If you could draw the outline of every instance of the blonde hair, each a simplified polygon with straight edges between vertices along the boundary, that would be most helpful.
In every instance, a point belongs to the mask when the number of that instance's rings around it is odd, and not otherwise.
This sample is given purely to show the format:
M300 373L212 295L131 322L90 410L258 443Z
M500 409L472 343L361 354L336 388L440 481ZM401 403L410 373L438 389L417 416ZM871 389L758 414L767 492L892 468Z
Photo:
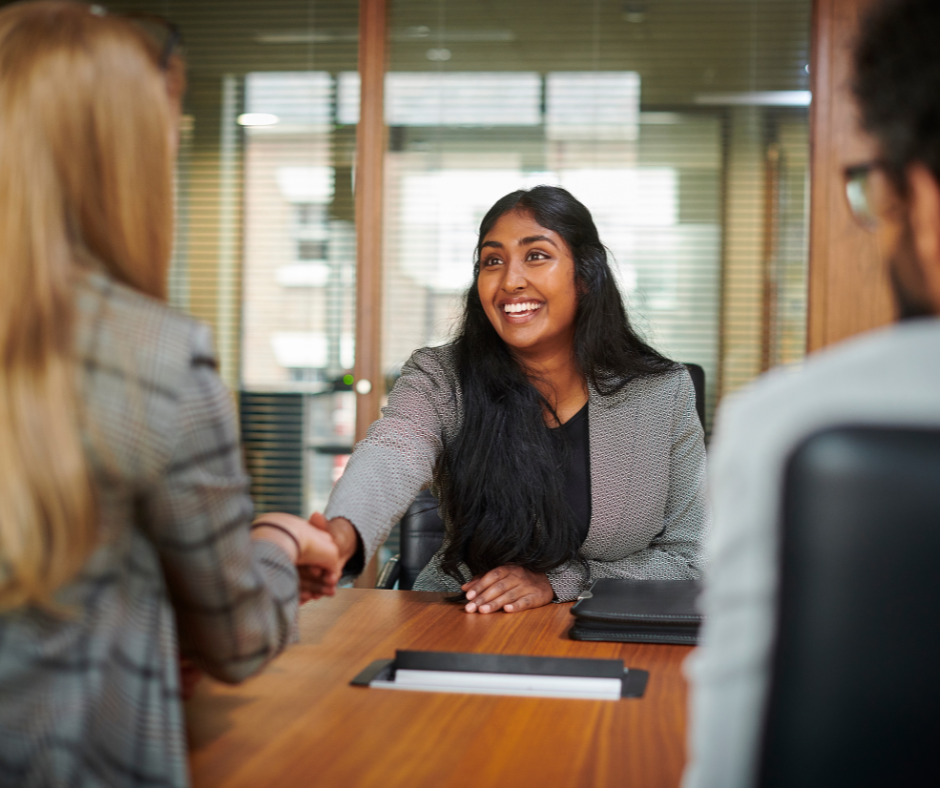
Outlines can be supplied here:
M78 364L73 346L74 288L88 258L97 259L114 278L152 296L164 299L173 228L171 112L167 80L159 68L157 46L130 21L97 13L85 4L44 0L8 6L0 13L0 357L0 609L34 604L55 608L54 592L75 577L100 540L92 471L82 443Z

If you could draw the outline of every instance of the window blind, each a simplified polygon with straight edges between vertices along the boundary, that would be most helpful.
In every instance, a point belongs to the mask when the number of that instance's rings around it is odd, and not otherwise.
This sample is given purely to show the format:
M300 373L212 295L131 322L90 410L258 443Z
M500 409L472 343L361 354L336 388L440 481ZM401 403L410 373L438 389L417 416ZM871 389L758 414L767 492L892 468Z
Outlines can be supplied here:
M477 0L391 0L391 61L387 83L386 116L390 131L387 171L384 364L392 374L416 347L447 341L459 317L460 296L470 282L476 233L482 215L501 195L545 182L566 187L591 210L612 260L632 320L656 347L678 361L700 363L706 370L709 426L718 399L772 365L799 360L805 342L810 0L652 0L648 2L527 0L498 4Z
M323 507L351 449L356 402L345 377L352 371L354 350L355 225L353 186L356 122L339 122L339 75L356 73L358 53L358 2L354 0L267 0L263 2L199 0L145 2L127 1L107 4L112 11L147 11L173 20L183 30L189 81L185 110L187 116L178 172L178 226L171 280L171 303L213 325L223 378L238 393L246 458L256 507L305 514Z
M807 232L810 0L583 0L512 0L389 0L390 55L386 83L385 243L382 359L390 381L414 348L447 341L453 332L461 293L470 283L476 229L485 210L507 191L540 183L561 183L588 206L609 249L632 319L654 345L677 360L702 364L707 373L708 423L720 398L772 365L800 361L805 343ZM224 378L238 392L255 498L259 508L291 503L305 513L323 506L351 448L356 405L348 383L355 351L354 291L356 271L353 177L358 100L358 0L118 0L107 7L161 14L179 24L185 34L190 83L178 177L179 220L171 279L172 303L214 326Z

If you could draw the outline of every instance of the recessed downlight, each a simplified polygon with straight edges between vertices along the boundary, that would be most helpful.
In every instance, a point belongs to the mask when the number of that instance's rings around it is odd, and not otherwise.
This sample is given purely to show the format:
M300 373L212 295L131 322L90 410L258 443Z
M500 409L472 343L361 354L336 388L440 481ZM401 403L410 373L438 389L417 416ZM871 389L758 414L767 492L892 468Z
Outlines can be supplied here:
M270 113L245 113L238 116L237 121L238 124L246 127L267 126L276 125L280 120L278 116Z

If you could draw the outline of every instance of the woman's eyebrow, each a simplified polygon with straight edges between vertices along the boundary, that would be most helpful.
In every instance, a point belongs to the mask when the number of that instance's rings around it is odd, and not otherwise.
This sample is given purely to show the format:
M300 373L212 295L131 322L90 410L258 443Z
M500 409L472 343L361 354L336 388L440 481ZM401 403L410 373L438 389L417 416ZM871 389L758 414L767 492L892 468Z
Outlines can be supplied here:
M557 248L558 248L557 244L550 238L544 235L536 235L534 236L529 236L521 239L516 243L521 246L527 245L541 241L546 241ZM502 249L504 246L501 242L494 240L490 240L482 243L480 249L489 247Z
M518 245L528 245L540 241L546 241L554 246L558 248L554 241L547 236L543 235L537 235L533 236L526 237L518 241Z

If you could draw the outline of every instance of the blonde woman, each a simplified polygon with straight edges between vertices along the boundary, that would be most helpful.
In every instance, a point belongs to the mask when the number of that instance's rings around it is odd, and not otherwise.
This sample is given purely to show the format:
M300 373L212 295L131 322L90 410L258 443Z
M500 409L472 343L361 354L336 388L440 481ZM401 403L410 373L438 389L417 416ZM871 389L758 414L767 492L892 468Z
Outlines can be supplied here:
M331 592L339 573L338 552L326 533L290 515L268 515L250 529L252 507L241 462L231 399L216 374L208 330L164 305L165 283L172 236L172 172L183 64L171 52L176 32L168 28L158 42L135 22L77 3L48 1L12 5L0 11L0 592L0 785L57 786L186 786L188 781L178 662L179 646L202 669L221 680L238 681L257 671L289 642L298 603L298 564L316 577L317 592Z

